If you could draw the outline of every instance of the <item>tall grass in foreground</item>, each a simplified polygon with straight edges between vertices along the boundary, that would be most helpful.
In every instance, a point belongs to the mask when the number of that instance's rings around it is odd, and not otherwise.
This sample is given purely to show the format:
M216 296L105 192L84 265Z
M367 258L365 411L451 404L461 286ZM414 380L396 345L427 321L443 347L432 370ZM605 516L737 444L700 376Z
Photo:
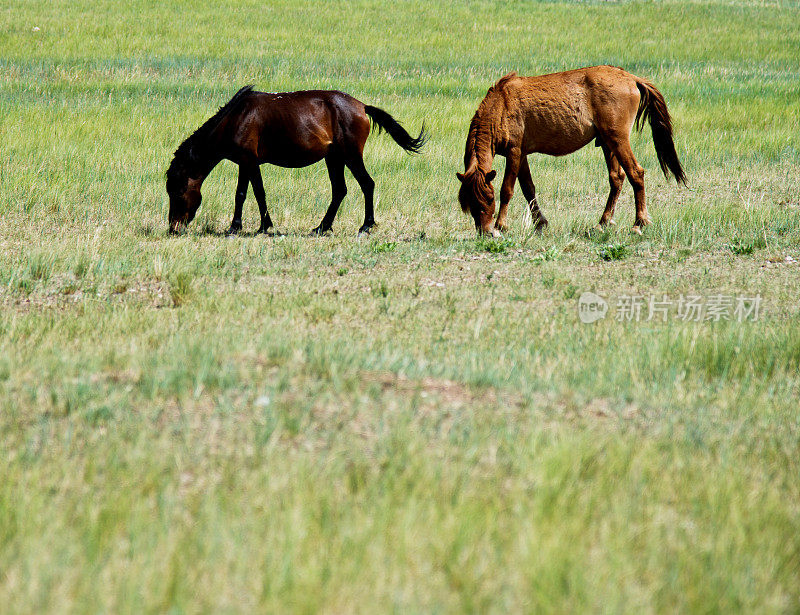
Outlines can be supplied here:
M4 612L794 612L800 603L799 429L800 343L799 17L795 5L740 2L432 2L275 2L199 3L24 3L0 13L0 608ZM634 202L627 186L618 206L617 229L592 233L609 190L601 154L591 146L567 158L530 157L538 198L552 226L540 237L525 227L521 196L512 201L511 230L502 240L477 240L454 199L469 119L491 82L510 70L533 74L601 63L618 64L655 82L667 98L690 187L681 190L660 177L648 129L633 138L633 149L644 168L652 223L641 239L630 234ZM232 212L236 170L224 162L206 181L198 217L185 237L167 237L164 169L180 141L247 82L267 91L336 87L389 111L413 132L425 121L432 137L422 156L404 156L386 136L371 135L364 159L376 182L378 228L371 238L356 240L364 203L353 179L331 237L311 241L302 235L318 223L330 198L326 169L263 168L270 212L285 237L220 237ZM622 295L683 295L761 296L760 318L748 322L616 321L613 302ZM579 323L576 303L584 290L608 298L612 312L592 326ZM245 232L258 227L252 194L245 203Z

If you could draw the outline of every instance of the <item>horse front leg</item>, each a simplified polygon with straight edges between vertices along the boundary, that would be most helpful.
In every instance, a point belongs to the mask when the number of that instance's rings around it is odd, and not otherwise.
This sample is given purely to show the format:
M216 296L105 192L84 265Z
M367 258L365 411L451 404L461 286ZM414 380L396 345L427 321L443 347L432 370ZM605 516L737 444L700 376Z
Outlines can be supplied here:
M518 146L510 149L506 157L507 159L504 178L502 184L500 194L500 206L495 223L495 228L500 231L505 231L507 228L507 209L514 192L514 184L516 183L521 163L521 150Z
M518 180L524 196L528 204L533 224L536 232L541 232L548 226L548 221L540 209L536 197L535 186L532 179L528 161L526 156L522 156L518 176Z
M246 198L247 191L250 180L247 172L240 164L237 186L235 196L235 205L233 217L231 224L227 232L228 235L236 235L242 228L242 214L243 204Z
M269 229L274 226L269 215L267 208L264 188L259 166L254 166L250 171L250 181L253 187L253 191L259 207L261 222L257 233L267 233Z

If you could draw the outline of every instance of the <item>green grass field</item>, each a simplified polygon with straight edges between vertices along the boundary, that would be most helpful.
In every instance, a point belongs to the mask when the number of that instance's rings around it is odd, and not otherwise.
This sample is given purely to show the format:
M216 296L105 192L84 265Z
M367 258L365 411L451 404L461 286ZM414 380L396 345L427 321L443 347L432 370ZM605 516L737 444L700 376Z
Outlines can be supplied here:
M313 613L610 612L788 613L800 611L800 6L794 2L309 2L12 2L0 3L0 606L2 613ZM519 189L510 209L510 230L502 240L478 240L455 200L469 119L491 83L510 70L532 75L607 62L654 81L668 101L689 186L681 189L660 176L648 127L632 141L646 178L652 226L633 237L633 193L626 183L613 232L587 234L600 216L609 187L601 152L591 146L567 158L530 157L540 203L551 224L542 237L529 234ZM262 167L271 215L284 237L251 236L259 223L252 192L245 205L245 237L220 237L232 215L236 168L225 162L205 181L203 206L184 237L168 237L164 172L177 145L247 82L267 91L334 87L387 110L415 134L424 120L432 138L421 156L408 156L385 135L371 135L364 159L377 184L377 228L369 239L357 239L364 199L348 172L349 191L330 238L304 238L325 212L330 190L324 165L297 170ZM667 318L618 320L617 302L633 296L761 297L758 319L683 321L674 310ZM578 297L589 290L608 299L608 317L588 326L578 319Z

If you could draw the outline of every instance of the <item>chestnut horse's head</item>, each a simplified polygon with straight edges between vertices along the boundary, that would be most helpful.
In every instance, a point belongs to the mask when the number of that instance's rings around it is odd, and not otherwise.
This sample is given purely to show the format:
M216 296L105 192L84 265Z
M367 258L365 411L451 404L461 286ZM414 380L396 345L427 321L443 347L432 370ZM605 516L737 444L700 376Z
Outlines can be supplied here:
M173 164L167 172L166 187L170 202L168 215L170 233L175 234L182 232L194 218L202 200L200 189L203 180L190 178L184 169L178 165Z
M496 171L485 172L475 165L464 173L456 174L461 183L458 197L462 210L471 214L475 222L476 228L479 234L486 234L496 237L500 235L499 231L495 228L493 218L495 210L495 193L491 182L496 177Z

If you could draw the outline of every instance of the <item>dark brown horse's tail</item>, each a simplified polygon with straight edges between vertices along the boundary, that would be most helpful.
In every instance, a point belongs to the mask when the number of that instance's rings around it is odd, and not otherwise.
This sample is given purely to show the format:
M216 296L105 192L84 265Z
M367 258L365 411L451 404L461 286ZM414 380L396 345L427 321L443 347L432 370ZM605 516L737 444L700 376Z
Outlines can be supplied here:
M649 119L658 160L664 174L668 179L670 172L678 182L686 185L686 178L676 152L672 136L672 124L664 97L651 82L637 78L637 86L641 95L640 102L635 121L636 129L641 130L645 119Z
M418 137L414 138L387 112L379 108L367 105L365 105L365 111L370 117L380 130L385 130L392 137L395 142L408 152L413 153L419 153L427 138L425 131L424 125Z

